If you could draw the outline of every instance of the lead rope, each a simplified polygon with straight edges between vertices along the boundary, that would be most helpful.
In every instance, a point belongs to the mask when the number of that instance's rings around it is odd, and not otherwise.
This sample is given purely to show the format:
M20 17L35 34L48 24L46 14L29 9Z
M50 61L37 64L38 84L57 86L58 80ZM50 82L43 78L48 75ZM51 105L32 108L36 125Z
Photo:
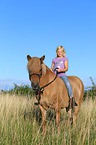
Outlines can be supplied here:
M51 84L53 82L54 82L57 77L57 73L55 77L54 79L55 80L53 80L39 89L42 91L44 91L44 88Z
M35 105L41 104L39 102L41 98L41 93L43 93L45 87L46 87L52 83L53 82L54 82L57 77L58 72L56 70L56 75L54 79L50 82L42 87L40 89L40 86L37 92L36 91L37 95L39 95L38 99L38 103L35 103Z
M44 88L51 84L53 82L54 82L57 77L58 71L55 69L59 69L57 67L53 70L56 71L56 75L54 79L55 80L53 80L39 89L42 91L44 91Z

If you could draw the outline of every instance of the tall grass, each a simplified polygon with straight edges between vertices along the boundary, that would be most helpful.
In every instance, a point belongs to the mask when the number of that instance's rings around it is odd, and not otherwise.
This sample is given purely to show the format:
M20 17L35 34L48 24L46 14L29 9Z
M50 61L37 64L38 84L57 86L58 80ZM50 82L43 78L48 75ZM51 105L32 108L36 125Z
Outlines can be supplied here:
M68 118L68 114L63 110L61 112L60 134L58 134L57 128L55 122L55 114L54 110L48 110L47 115L46 131L46 135L41 135L42 131L41 116L38 106L34 106L34 102L36 101L34 97L30 98L29 98L25 96L20 96L5 94L1 94L0 97L0 145L42 145L40 144L49 145L95 145L96 143L96 99L92 100L90 97L90 99L86 99L81 105L76 124L73 126L69 126L71 125L67 123Z

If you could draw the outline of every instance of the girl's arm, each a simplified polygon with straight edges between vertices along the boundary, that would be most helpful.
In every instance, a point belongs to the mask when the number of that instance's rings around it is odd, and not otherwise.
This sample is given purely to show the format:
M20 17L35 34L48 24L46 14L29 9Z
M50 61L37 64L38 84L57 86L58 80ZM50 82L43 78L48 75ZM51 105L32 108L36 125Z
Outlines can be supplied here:
M64 63L65 68L64 69L60 69L60 68L56 71L60 72L64 72L68 71L68 61L67 59Z
M53 71L54 63L52 61L51 71Z

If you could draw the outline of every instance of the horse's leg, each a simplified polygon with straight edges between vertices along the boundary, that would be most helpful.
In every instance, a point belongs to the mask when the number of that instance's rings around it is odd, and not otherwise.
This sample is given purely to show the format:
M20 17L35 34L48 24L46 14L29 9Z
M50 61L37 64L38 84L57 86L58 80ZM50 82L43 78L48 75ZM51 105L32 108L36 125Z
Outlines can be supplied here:
M40 105L39 104L40 111L41 109L42 119L43 130L42 134L46 133L45 132L45 128L46 120L46 110Z
M70 108L68 112L69 114L69 121L71 124L71 126L74 122L74 119L78 117L77 116L78 111L75 110L76 107L78 108L77 102L76 104L73 98L71 103L70 101L71 104L69 104L69 108ZM75 105L76 105L77 106L75 106ZM77 113L76 113L76 112L77 112Z
M56 123L58 128L58 132L60 132L60 127L59 129L60 123L60 113L61 109L60 108L56 108L55 110L56 114Z
M79 109L79 106L75 106L74 109L73 120L73 124L75 124L77 117Z
M79 104L78 106L74 106L73 111L71 108L68 112L69 114L69 118L72 126L73 123L74 125L75 123L76 122L79 109Z
M68 111L69 115L69 119L68 120L71 124L72 126L73 122L73 109L71 109Z

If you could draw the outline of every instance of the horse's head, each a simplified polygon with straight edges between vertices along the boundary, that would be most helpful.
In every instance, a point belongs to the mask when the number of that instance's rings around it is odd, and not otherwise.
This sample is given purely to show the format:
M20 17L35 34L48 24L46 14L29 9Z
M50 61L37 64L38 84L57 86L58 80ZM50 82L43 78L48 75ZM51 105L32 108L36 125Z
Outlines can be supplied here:
M34 57L31 58L31 56L27 55L28 65L27 63L27 68L29 72L29 80L30 78L32 88L35 90L39 89L39 83L40 79L42 76L42 72L45 72L43 71L41 70L43 69L44 71L43 67L44 69L44 65L43 60L45 59L45 55L40 58Z

